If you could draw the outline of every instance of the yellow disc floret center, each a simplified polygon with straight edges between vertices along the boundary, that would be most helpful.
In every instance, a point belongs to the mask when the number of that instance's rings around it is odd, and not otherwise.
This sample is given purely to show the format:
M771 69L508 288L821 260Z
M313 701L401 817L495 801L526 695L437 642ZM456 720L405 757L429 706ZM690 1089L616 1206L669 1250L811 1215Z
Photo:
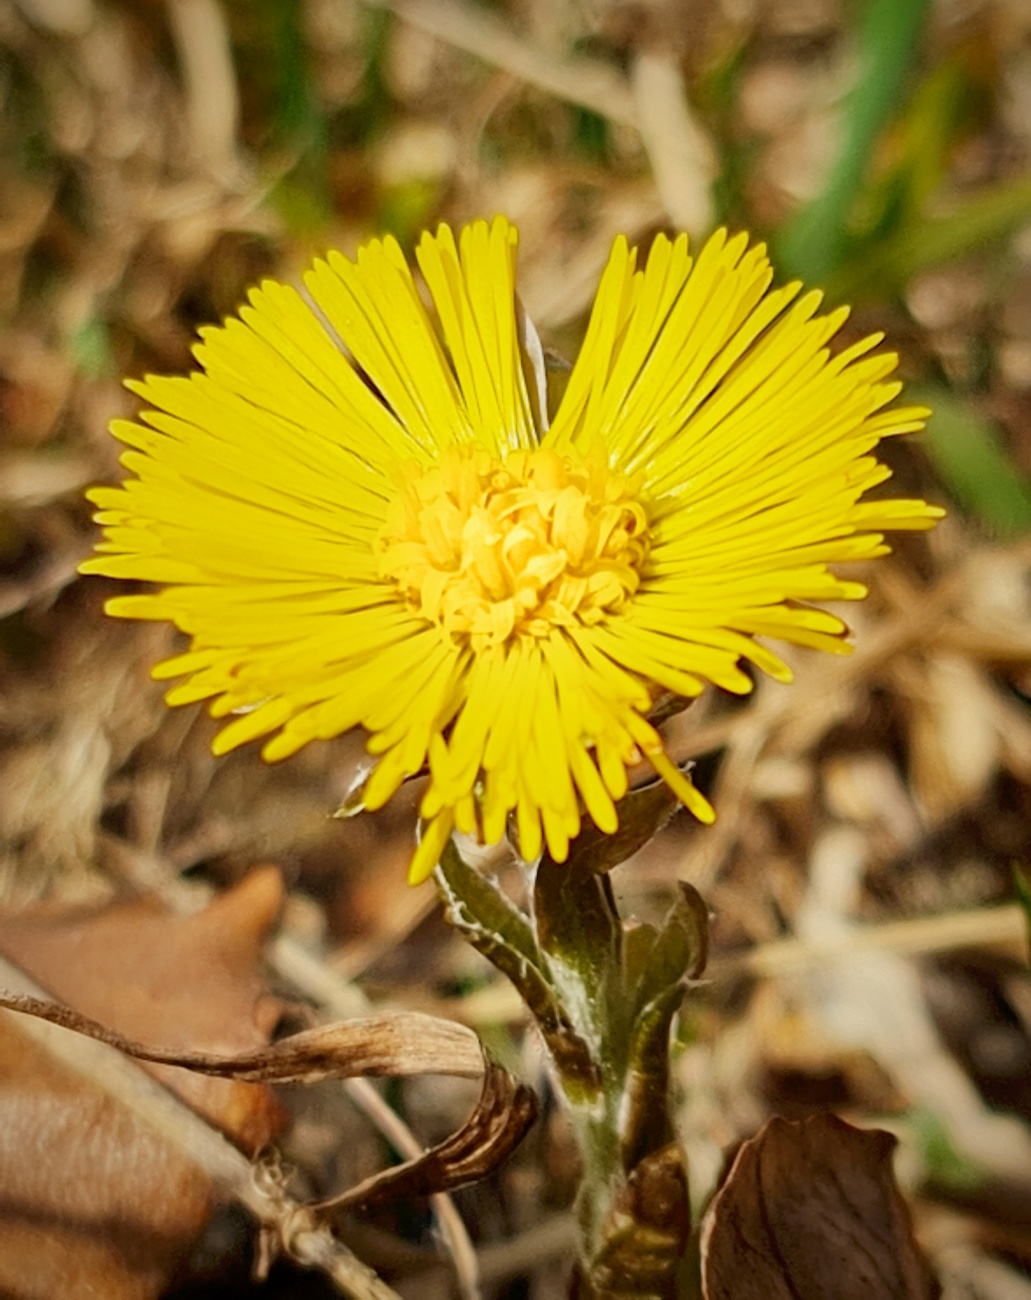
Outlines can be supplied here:
M381 575L394 581L408 606L441 627L452 639L477 651L521 637L542 639L556 626L592 625L618 612L637 589L649 545L647 515L637 495L638 484L610 468L601 449L582 459L544 448L511 451L502 459L480 449L452 446L431 466L409 463L379 539Z

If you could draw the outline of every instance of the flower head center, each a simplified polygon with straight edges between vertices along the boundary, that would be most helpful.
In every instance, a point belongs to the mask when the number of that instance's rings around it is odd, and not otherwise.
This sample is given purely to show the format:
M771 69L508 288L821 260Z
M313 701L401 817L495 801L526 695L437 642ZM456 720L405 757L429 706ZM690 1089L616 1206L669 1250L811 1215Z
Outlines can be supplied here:
M560 455L550 448L509 452L503 460L475 448L451 447L429 468L411 462L379 538L381 575L394 581L409 606L476 651L520 637L542 638L556 625L594 624L617 612L637 589L649 544L647 517L634 482L610 468L601 448L586 458Z

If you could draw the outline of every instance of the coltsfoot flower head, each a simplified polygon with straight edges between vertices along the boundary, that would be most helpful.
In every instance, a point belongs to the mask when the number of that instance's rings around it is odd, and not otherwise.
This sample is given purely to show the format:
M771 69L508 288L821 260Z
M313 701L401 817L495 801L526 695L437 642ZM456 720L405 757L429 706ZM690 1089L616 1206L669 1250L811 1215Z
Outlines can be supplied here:
M174 705L208 698L213 716L230 719L214 741L218 754L262 736L267 760L362 726L375 761L363 802L381 807L407 777L428 768L423 833L409 876L424 879L454 828L496 844L513 814L521 855L564 858L585 810L603 832L614 832L629 765L647 759L699 819L712 821L712 808L670 759L647 716L660 693L697 696L708 682L737 693L751 688L742 660L785 682L791 671L759 637L847 652L842 620L809 602L860 599L866 588L836 576L829 566L885 554L884 529L928 529L943 512L919 500L863 499L890 474L872 453L882 438L921 428L925 409L896 405L895 359L875 335L834 354L828 346L848 313L819 314L820 296L793 283L775 290L764 247L718 231L693 258L686 237L656 239L642 268L622 237L610 253L578 361L550 428L515 295L516 230L502 218L423 236L416 257L433 305L428 309L400 248L390 239L368 243L353 262L334 252L305 276L310 303L291 287L266 281L224 327L202 330L197 373L130 385L148 405L140 423L115 421L130 476L121 486L90 491L105 537L82 571L158 583L160 590L110 599L109 614L170 621L191 638L190 649L154 669L158 678L183 678L166 697Z

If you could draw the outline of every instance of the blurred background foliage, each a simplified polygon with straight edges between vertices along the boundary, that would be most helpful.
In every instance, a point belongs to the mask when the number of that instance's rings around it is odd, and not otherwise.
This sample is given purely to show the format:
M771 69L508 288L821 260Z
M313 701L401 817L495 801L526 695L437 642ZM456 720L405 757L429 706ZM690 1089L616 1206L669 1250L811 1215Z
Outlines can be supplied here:
M908 923L1004 904L1031 839L1031 601L1031 5L1008 0L0 0L0 871L0 895L9 902L53 891L88 897L176 872L224 885L258 861L282 862L293 888L286 926L369 992L465 1017L511 1056L518 1010L432 919L433 895L400 887L410 845L412 801L345 825L326 818L352 780L360 742L348 737L269 770L249 751L212 761L210 721L199 710L165 711L148 667L177 643L167 628L110 624L100 612L106 584L75 575L94 539L82 488L120 475L108 420L135 410L120 377L187 369L197 328L232 313L262 276L295 281L313 256L390 231L409 249L423 227L504 212L520 226L520 294L556 358L575 356L599 274L617 232L646 248L658 230L746 228L771 242L781 280L797 275L855 307L842 339L883 329L914 396L935 410L926 435L886 449L901 487L949 505L951 517L928 538L903 538L850 618L858 654L833 665L798 656L798 687L761 683L747 705L710 695L673 727L721 815L704 837L681 821L620 886L646 910L678 871L696 881L714 907L714 1001L693 1011L677 1066L697 1195L713 1183L723 1150L776 1109L834 1106L911 1124L917 1184L959 1199L976 1232L927 1216L942 1259L1001 1250L1031 1273L1031 1013L1010 961L924 963L929 989L912 1013L938 1025L948 1049L913 1071L908 1030L863 1040L862 1059L835 1039L827 987L784 990L775 943L820 932L832 897L848 921ZM505 1186L503 1215L482 1199L471 1206L478 1241L507 1236L569 1196L568 1153L547 1129ZM308 1132L307 1168L350 1159ZM982 1101L1019 1118L990 1141ZM976 1099L956 1109L953 1066L974 1079ZM893 1007L905 998L864 970L860 983ZM937 952L923 930L899 950ZM981 1173L979 1200L968 1189L973 1150ZM719 967L756 947L759 965ZM1000 1229L1002 1201L1021 1208Z
M657 228L687 225L696 235L721 222L769 238L780 268L893 325L929 401L942 409L925 449L950 492L994 536L1028 527L1027 448L1019 445L1031 370L1026 224L1031 220L1029 14L1023 0L785 0L490 2L416 0L168 0L5 0L2 57L3 217L0 312L11 329L32 320L58 371L44 401L8 371L7 445L16 448L68 437L75 425L59 415L73 375L93 382L142 368L181 369L194 328L233 310L255 277L295 272L311 254L389 230L408 248L424 225L505 209L523 226L531 299L560 344L572 345L609 237L622 227L644 244ZM18 545L8 518L6 552Z

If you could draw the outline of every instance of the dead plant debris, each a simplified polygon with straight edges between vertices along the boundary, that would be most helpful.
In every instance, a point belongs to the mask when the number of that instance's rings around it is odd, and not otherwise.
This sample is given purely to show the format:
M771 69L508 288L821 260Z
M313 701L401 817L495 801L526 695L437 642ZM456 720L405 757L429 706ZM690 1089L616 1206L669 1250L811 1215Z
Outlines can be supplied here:
M847 172L849 90L861 66L865 104L876 106L889 60L858 58L885 7L818 1L552 4L547 0L249 0L0 0L0 951L49 999L124 1040L168 1051L165 1064L123 1064L242 1145L210 1148L244 1188L255 1149L274 1134L295 1181L244 1203L321 1281L280 1266L261 1284L248 1276L258 1246L240 1225L209 1237L205 1266L187 1247L211 1223L211 1182L102 1088L84 1083L12 1014L0 1026L0 1107L4 1109L0 1290L23 1296L102 1294L190 1298L202 1276L237 1295L295 1295L301 1283L372 1295L466 1296L507 1286L543 1300L564 1291L571 1147L549 1112L504 1165L487 1160L530 1115L516 1076L548 1098L537 1054L506 988L402 883L416 794L374 817L333 820L361 758L360 737L314 746L280 768L245 752L212 759L212 723L197 709L167 711L147 667L174 646L164 628L117 625L103 617L104 582L75 576L94 539L81 488L119 475L108 419L134 412L120 377L185 369L197 326L221 319L263 275L294 279L312 256L389 228L408 246L424 226L503 211L519 225L523 301L551 356L575 356L598 273L616 232L646 245L657 230L722 222L768 236L787 279L803 257L826 259L829 296L855 301L854 337L882 328L941 423L893 453L896 482L951 509L933 536L903 540L851 618L856 654L828 663L799 651L791 690L766 681L744 703L712 693L667 725L721 815L711 831L678 819L616 875L624 911L661 918L682 876L712 908L711 984L692 995L675 1066L695 1208L716 1188L725 1156L779 1111L802 1123L749 1142L712 1212L728 1222L728 1195L750 1162L805 1180L798 1153L846 1149L892 1207L903 1197L947 1300L1031 1295L1031 1121L1027 950L1012 877L1031 847L1030 245L1031 21L1025 0L940 0L927 6L923 29L856 174ZM269 1091L271 1075L340 1066L342 1012L381 1027L384 1069L427 1045L407 1032L443 1014L475 1029L432 1030L441 1054L481 1078L481 1039L506 1069L475 1085L408 1074L371 1096L336 1087ZM895 1193L880 1140L806 1118L830 1110L897 1134ZM247 1056L263 1083L219 1078L167 1062ZM302 1205L361 1188L363 1207L334 1210L330 1233ZM491 1164L478 1190L429 1207L424 1195ZM285 1001L322 1020L269 1045ZM815 203L839 247L791 237ZM720 1231L709 1229L709 1294L727 1294ZM262 862L279 863L286 897L269 971L261 958L284 888ZM396 1174L381 1133L396 1121L410 1145ZM512 864L493 862L500 886L518 900L526 886ZM441 1213L452 1215L446 1264L433 1243ZM31 1258L41 1269L32 1285L10 1261Z

